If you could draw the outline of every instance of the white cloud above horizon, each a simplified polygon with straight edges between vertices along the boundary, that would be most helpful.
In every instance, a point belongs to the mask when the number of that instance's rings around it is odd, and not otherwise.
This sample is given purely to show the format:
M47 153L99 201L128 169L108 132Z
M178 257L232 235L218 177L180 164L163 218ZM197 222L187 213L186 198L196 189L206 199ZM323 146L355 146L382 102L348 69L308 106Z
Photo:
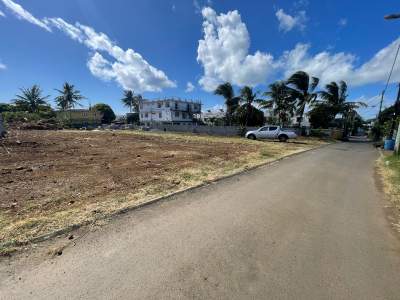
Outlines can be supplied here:
M199 40L197 60L203 67L204 73L198 82L203 89L207 91L213 91L217 85L225 81L229 81L236 85L255 85L265 81L269 72L272 67L273 57L269 54L258 51L253 54L248 54L250 43L250 37L246 25L242 22L241 17L238 11L231 11L218 15L211 7L206 7L202 9L203 23L203 39Z
M358 57L353 53L323 51L311 55L311 44L299 43L291 50L284 51L277 59L267 52L257 51L253 54L249 54L250 36L245 24L237 10L218 14L211 7L207 7L202 10L203 20L203 39L199 40L197 59L204 69L204 73L199 82L200 86L207 91L213 91L218 84L228 81L237 86L249 85L254 86L266 83L266 79L286 78L297 71L303 70L319 78L322 85L333 81L346 80L349 85L358 86L374 83L382 82L386 80L398 46L400 42L400 37L380 50L370 59L360 65ZM400 81L400 64L396 64L391 82Z
M84 45L95 53L91 54L87 65L91 73L96 77L106 81L115 80L123 89L132 89L138 92L158 92L165 88L171 88L176 87L176 83L170 80L164 72L149 64L140 54L129 48L125 50L116 45L106 34L97 32L92 28L79 23L71 24L60 18L44 18L40 20L35 17L19 5L10 0L0 0L19 17L48 31L52 32L51 28L57 28L72 39ZM104 52L112 58L112 60L105 59L101 52Z
M5 17L4 11L3 13L0 9L0 15L1 17Z
M4 64L0 62L0 70L3 70L7 69L7 66Z
M298 43L292 51L286 51L280 59L279 65L284 71L285 78L299 70L303 70L320 79L321 84L325 84L334 81L345 80L349 85L358 86L386 81L390 69L398 46L400 42L400 37L390 44L380 50L369 60L357 67L356 63L358 59L356 55L344 52L332 53L325 51L312 55L309 52L311 45ZM391 82L400 81L400 65L396 63Z
M279 30L284 32L288 32L296 28L297 28L301 31L302 31L306 28L305 24L307 20L306 13L304 10L299 11L296 15L293 16L286 13L283 9L279 9L275 14L279 22Z
M185 92L188 93L193 92L195 88L195 87L192 82L189 81L189 83L188 81L186 87Z
M49 26L39 19L38 19L32 15L29 11L25 10L22 6L10 0L1 0L6 7L8 9L18 18L24 20L25 20L46 30L51 33L51 30Z
M286 50L275 58L266 51L257 51L249 54L250 44L250 35L245 24L242 20L240 13L236 10L218 14L212 7L204 7L201 12L203 19L203 37L199 41L197 55L197 61L203 67L204 72L198 83L206 91L213 91L218 84L228 81L237 86L266 84L268 80L284 78L299 70L303 70L319 78L322 85L333 81L346 80L350 86L359 86L374 83L385 82L399 44L400 38L395 40L375 53L371 58L360 64L360 58L354 53L327 51L312 53L311 44L299 43L291 50ZM164 72L151 65L138 53L131 49L122 49L104 33L98 32L93 28L79 23L71 24L60 18L46 18L38 19L20 5L10 0L0 0L10 11L20 19L24 20L50 32L56 28L64 33L70 38L86 46L90 50L87 65L92 75L106 81L114 81L125 89L132 89L138 92L159 91L163 89L176 87L176 82L170 80ZM391 82L400 81L400 63L396 63ZM0 69L6 69L5 64L0 64Z

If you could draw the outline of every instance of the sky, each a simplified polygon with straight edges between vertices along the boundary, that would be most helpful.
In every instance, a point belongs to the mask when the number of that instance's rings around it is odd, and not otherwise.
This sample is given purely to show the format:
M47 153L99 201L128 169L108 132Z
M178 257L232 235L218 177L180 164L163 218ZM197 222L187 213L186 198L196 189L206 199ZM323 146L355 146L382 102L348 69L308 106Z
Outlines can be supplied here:
M129 111L120 101L124 89L131 89L149 99L172 97L199 100L203 103L203 110L222 107L224 100L212 93L218 84L228 81L233 84L237 92L245 85L249 85L262 94L273 81L286 79L297 70L303 70L320 79L319 91L330 81L346 80L349 87L349 100L364 101L370 106L360 111L365 118L375 117L379 107L380 94L384 87L399 43L400 20L386 21L383 16L390 13L400 12L400 6L397 1L362 1L335 0L259 0L246 1L234 0L63 0L0 0L0 102L11 102L22 87L28 87L39 84L51 103L64 82L72 83L87 98L82 104L108 103L118 115ZM384 106L392 105L397 93L397 84L400 80L400 59L394 68L393 75L384 100Z

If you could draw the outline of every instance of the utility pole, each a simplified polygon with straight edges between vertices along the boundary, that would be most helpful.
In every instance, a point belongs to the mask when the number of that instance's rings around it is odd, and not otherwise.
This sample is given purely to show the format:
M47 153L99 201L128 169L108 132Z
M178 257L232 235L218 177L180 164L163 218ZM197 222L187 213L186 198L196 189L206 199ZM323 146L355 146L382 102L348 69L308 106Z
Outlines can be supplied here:
M392 138L393 138L393 135L396 124L397 119L400 114L400 85L399 83L397 98L395 103L394 104L394 113L391 128L389 136Z

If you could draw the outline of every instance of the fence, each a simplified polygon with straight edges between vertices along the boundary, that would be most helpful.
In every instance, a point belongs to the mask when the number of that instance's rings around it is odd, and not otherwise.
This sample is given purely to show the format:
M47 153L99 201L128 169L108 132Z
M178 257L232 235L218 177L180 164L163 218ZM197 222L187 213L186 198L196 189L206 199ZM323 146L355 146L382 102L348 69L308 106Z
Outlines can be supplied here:
M243 127L235 126L218 126L198 125L194 125L190 124L184 125L160 124L153 124L151 129L155 129L163 131L176 132L188 132L193 133L213 135L230 136L234 136L243 135L244 133L243 131L255 130L259 127L248 127L244 130Z

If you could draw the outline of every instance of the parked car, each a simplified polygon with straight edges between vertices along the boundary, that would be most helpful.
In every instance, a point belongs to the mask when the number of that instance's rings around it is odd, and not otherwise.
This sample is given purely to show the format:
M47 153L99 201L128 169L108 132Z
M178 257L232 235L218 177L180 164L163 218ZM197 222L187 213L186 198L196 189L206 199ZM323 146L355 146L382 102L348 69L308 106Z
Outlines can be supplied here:
M293 139L297 138L297 135L292 131L287 130L283 130L280 126L265 126L253 131L248 131L245 136L246 138L255 140L258 139L279 139L280 142L285 142L289 139Z

